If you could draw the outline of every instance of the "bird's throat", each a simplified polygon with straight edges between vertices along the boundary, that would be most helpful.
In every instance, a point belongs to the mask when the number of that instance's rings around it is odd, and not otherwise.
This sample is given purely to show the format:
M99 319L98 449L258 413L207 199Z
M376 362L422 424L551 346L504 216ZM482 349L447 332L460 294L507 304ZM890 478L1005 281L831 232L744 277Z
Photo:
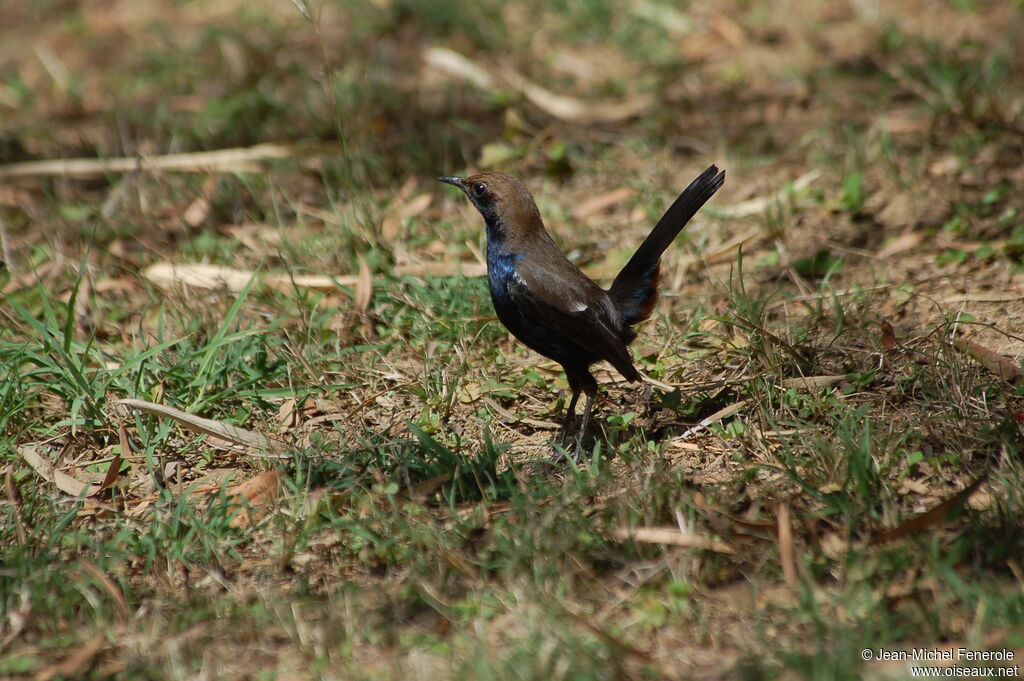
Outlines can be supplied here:
M489 253L493 246L504 246L506 235L506 230L502 221L497 219L485 219L486 231Z
M503 291L511 280L517 277L516 270L516 262L522 257L518 254L509 252L504 238L493 238L490 225L488 226L487 261L488 276L490 287L493 293L497 290Z

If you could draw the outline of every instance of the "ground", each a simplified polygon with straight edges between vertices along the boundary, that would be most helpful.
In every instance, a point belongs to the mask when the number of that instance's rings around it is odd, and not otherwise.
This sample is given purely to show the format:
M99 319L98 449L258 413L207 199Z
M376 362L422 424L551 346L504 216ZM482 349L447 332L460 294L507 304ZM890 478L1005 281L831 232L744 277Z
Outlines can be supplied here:
M0 676L13 678L504 679L906 678L909 663L877 659L916 649L954 656L938 666L1021 668L1024 651L1024 471L1022 452L1024 328L1024 6L1018 1L814 2L535 0L321 2L7 1L0 27L0 510ZM434 178L489 168L516 174L532 191L553 237L588 274L606 285L678 192L711 162L727 170L727 183L664 256L658 310L630 349L648 381L630 385L605 364L595 368L603 389L580 465L549 461L568 393L560 367L518 344L495 319L482 274L483 222L461 195ZM999 653L998 661L957 660L959 649Z

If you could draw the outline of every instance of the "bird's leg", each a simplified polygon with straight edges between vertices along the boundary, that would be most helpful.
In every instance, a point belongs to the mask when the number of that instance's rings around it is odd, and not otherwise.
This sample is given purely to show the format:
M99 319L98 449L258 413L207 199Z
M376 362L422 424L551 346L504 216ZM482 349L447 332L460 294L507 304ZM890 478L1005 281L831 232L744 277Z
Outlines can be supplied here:
M588 370L585 369L573 376L571 383L575 392L574 397L578 397L579 392L585 393L586 397L581 424L576 434L572 448L572 457L578 464L581 459L583 448L583 440L587 433L594 402L598 389L598 385Z
M558 441L560 445L565 446L569 430L575 415L575 410L581 390L574 385L572 388L573 392L570 402L567 408L563 426Z
M583 412L582 420L580 426L577 440L581 443L582 438L586 433L588 427L596 392L590 392L588 391L586 395L586 400Z
M580 427L576 435L571 455L577 464L581 462L583 450L583 440L587 431L594 401L597 389L596 385L586 391L586 399L581 422Z
M581 367L573 366L566 366L566 376L572 391L572 396L566 412L565 420L558 443L565 450L570 445L569 434L575 415L575 410L581 393L586 394L586 399L582 423L571 445L571 455L575 461L579 463L582 446L582 439L586 432L598 387L597 383L585 365ZM561 450L556 446L556 461L561 455Z

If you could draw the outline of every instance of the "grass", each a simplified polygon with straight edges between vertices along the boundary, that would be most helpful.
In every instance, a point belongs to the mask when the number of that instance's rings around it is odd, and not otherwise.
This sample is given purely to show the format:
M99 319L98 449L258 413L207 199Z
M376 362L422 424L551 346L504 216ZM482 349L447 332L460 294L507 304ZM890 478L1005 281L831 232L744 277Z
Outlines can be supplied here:
M19 49L0 56L0 106L12 124L0 133L0 165L37 158L151 154L280 141L316 151L251 172L27 178L0 187L0 676L13 678L676 679L905 678L907 667L861 658L861 650L959 647L1024 653L1022 395L1018 380L952 343L965 338L1020 366L1021 114L1020 4L935 3L924 9L803 5L785 13L769 4L520 2L320 4L257 3L239 14L228 3L138 4L118 17L63 3L14 3L15 20L0 30ZM516 343L495 319L482 277L408 275L422 263L474 265L485 244L476 213L432 178L493 163L528 183L556 239L577 263L608 281L681 186L712 160L728 168L727 187L664 257L662 303L632 348L639 367L663 385L627 385L609 370L581 465L546 463L568 395L562 371ZM561 120L503 80L486 92L423 64L422 50L439 46L457 50L494 75L510 68L559 95L603 102L656 94L648 114L600 124ZM119 406L121 398L143 399L275 437L284 453L231 449L174 421ZM157 286L143 274L155 262L220 264L255 274L243 289ZM36 473L21 449L32 443L61 473L106 487L83 499ZM642 541L641 530L675 527L697 545ZM581 204L624 188L603 210L580 215ZM294 276L286 287L267 284L263 271ZM335 277L328 287L300 283L310 273ZM345 280L365 263L370 281Z

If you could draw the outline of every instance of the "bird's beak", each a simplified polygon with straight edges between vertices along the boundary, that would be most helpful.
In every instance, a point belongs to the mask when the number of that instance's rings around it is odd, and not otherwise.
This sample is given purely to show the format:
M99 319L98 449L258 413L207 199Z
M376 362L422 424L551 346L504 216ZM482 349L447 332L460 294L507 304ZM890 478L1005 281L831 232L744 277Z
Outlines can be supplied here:
M437 179L440 181L457 187L464 191L465 191L464 179L459 177L448 176L446 177L438 177Z

